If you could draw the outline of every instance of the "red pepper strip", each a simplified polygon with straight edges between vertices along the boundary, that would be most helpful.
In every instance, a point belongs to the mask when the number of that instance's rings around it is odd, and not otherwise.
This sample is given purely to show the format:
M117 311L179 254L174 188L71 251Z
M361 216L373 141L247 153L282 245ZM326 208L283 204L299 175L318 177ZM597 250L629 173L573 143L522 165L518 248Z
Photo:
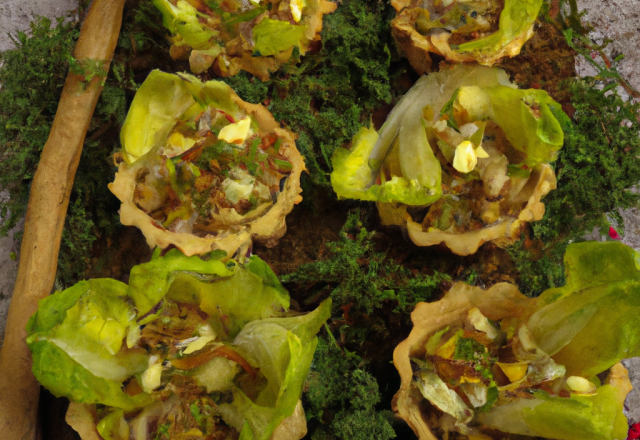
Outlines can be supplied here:
M192 148L186 151L177 157L186 162L192 162L199 158L202 154L204 146L200 145Z
M226 346L221 346L209 351L203 350L194 355L190 355L180 358L175 358L170 360L171 364L176 368L182 370L189 370L203 365L216 357L223 357L238 363L253 379L257 373L255 371L251 366L243 357L230 347Z
M234 123L236 122L230 115L223 111L217 109L217 111L223 114L226 118L228 120L232 123Z
M628 434L627 440L636 440L640 439L640 423L636 423L636 424L631 425L629 429Z
M213 351L213 354L218 357L223 357L233 361L237 363L253 378L255 378L256 374L255 370L251 366L242 356L230 347L226 346L220 346Z

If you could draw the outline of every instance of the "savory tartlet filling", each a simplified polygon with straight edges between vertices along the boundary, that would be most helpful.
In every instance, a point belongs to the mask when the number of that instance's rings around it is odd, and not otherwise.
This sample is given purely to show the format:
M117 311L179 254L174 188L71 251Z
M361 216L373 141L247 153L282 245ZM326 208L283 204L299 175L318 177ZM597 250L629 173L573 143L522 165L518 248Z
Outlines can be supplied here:
M413 374L413 386L436 410L432 416L431 431L445 438L476 438L480 439L503 438L505 432L523 435L534 435L518 424L517 418L538 407L543 403L568 412L577 408L584 411L585 402L593 405L598 398L610 405L617 400L615 391L610 385L603 386L598 377L586 377L569 374L566 368L555 361L536 344L527 326L514 327L510 321L492 322L483 315L478 308L471 308L461 325L445 327L431 336L426 344L424 357L411 359Z
M206 1L194 0L154 0L154 3L163 14L165 27L172 33L170 55L175 59L188 58L192 73L202 73L211 67L218 76L231 76L244 69L265 81L269 75L292 58L298 60L300 55L313 48L314 44L319 41L323 15L334 11L337 5L326 0L253 0L249 1L221 0Z
M451 36L448 42L455 45L481 38L498 30L499 18L504 6L504 0L473 0L469 1L451 0L438 0L425 2L415 23L416 30L423 35L436 34L443 31L450 32Z
M139 412L126 415L125 420L131 430L146 433L146 437L135 438L199 438L211 440L230 440L239 438L239 432L223 422L219 405L233 403L235 393L230 389L231 383L254 401L267 385L267 381L258 368L252 368L246 359L218 335L209 322L208 315L194 305L176 302L165 299L159 312L157 319L141 328L135 347L145 349L149 356L149 367L137 377L133 377L124 383L125 392L133 396L143 392L147 393L154 402Z
M637 252L621 243L581 242L568 245L564 258L566 285L548 289L536 298L525 297L513 283L498 283L486 289L457 282L439 301L418 304L410 316L414 326L409 336L394 349L394 363L401 377L401 387L391 403L394 409L411 427L421 440L454 439L485 440L518 440L543 438L563 440L614 440L627 437L628 423L623 411L626 397L632 388L627 371L619 361L638 354L640 327L628 325L635 318L640 300L640 275Z
M501 401L510 401L514 398L534 399L532 390L543 390L553 396L569 397L571 392L578 392L569 387L565 376L565 367L556 364L548 355L541 352L532 355L527 351L531 349L531 341L521 341L522 333L507 339L507 332L500 330L500 323L490 322L476 307L469 311L464 325L445 328L431 336L426 345L426 353L424 359L412 358L414 373L414 385L419 389L423 396L443 412L454 418L456 423L470 423L476 412L485 412ZM450 421L448 416L441 423Z
M513 57L519 54L524 43L533 36L535 23L543 3L541 0L390 0L397 13L391 24L392 34L401 51L408 59L413 68L420 74L429 73L432 69L431 54L436 54L453 63L473 62L489 66L493 65L505 57Z
M155 156L137 170L134 203L160 225L171 232L188 232L200 237L215 235L224 230L233 230L234 225L241 224L265 212L276 202L282 186L293 167L281 149L292 141L272 132L263 132L248 114L237 121L222 110L209 107L179 121Z
M566 117L558 104L545 91L517 89L501 69L478 66L458 65L423 77L400 99L378 131L373 128L363 128L353 139L350 151L339 147L333 155L332 186L339 197L376 201L383 224L405 227L412 241L420 247L445 243L455 254L472 255L483 243L491 241L500 246L510 245L519 238L524 223L542 219L545 209L541 199L556 186L555 174L549 163L554 161L563 143L564 135L559 121Z
M188 255L199 255L214 251L224 251L227 255L244 254L254 241L273 247L286 231L285 217L301 199L300 175L305 169L304 161L295 144L296 135L281 126L264 106L242 101L229 86L220 81L201 82L198 78L187 74L174 75L153 70L136 93L121 132L122 150L114 156L119 164L117 173L109 188L121 201L120 220L124 225L136 226L142 231L150 247L176 247Z
M408 209L415 222L421 223L424 231L434 228L451 233L459 233L479 230L495 222L502 217L517 217L526 204L534 188L525 188L531 176L532 170L525 164L525 155L514 148L498 125L490 121L461 122L460 112L456 112L450 120L448 115L442 115L437 122L426 121L426 132L435 156L441 164L442 172L441 179L442 197L427 208L426 215L424 209ZM382 170L392 176L392 166L386 166Z

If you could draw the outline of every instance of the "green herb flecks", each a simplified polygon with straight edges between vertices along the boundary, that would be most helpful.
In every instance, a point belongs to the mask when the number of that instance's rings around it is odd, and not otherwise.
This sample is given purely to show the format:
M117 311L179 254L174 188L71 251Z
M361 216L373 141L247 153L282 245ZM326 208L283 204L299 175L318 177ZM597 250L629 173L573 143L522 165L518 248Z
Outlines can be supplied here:
M203 170L212 171L211 165L211 161L220 159L221 155L226 151L234 151L235 149L232 145L223 140L219 140L211 145L204 147L202 153L193 163L199 168Z
M483 345L471 338L459 338L456 342L456 346L454 355L454 359L469 361L476 361L482 358L482 356L485 352L485 348Z
M169 433L170 423L168 422L159 426L154 440L161 440L168 439L170 438Z
M447 125L453 129L458 130L458 127L454 115L454 103L457 98L460 89L458 87L454 92L451 98L441 109L440 116L446 116L448 117L447 121Z
M487 400L485 404L478 408L476 408L476 411L483 412L489 411L495 404L498 401L499 393L497 386L493 386L488 389L487 394Z

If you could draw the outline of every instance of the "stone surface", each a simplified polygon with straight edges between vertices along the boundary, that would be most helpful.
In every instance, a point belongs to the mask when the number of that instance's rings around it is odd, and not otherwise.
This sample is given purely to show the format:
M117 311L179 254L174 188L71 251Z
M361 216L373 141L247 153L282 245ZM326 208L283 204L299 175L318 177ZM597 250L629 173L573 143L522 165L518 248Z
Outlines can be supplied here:
M67 16L69 12L76 9L78 4L78 0L4 0L0 2L0 52L9 49L14 46L8 34L10 33L15 34L15 31L20 30L27 31L32 20L37 16L44 16L52 19L63 16Z
M595 29L591 36L592 40L600 44L606 38L614 40L605 51L613 60L619 54L624 54L625 56L618 66L618 70L630 83L636 90L640 90L640 48L640 11L637 0L577 0L578 8L585 11L584 20L591 23ZM584 59L578 61L576 66L579 76L592 75L597 71Z
M13 238L14 233L22 228L22 223L20 223L11 234L7 237L0 238L0 348L4 337L4 333L6 324L8 308L15 280L18 265L17 260L18 249Z
M628 369L630 378L633 386L634 387L627 397L625 404L625 412L631 424L640 422L640 358L636 357L637 358L628 359L623 361L623 365Z

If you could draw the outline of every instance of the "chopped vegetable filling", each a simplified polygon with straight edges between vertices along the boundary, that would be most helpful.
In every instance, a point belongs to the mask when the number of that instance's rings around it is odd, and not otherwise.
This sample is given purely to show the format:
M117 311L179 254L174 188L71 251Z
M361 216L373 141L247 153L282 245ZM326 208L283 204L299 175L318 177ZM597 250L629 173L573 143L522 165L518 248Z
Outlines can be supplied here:
M175 59L188 58L192 72L198 74L212 67L219 76L231 76L244 69L264 80L268 79L269 75L292 57L297 58L309 49L312 41L319 40L322 27L322 16L335 10L337 4L324 0L253 0L249 1L227 0L154 0L154 4L163 13L165 26L173 35L172 39L171 56Z
M555 116L561 110L559 104L541 90L520 90L510 83L504 71L496 68L459 65L422 77L398 102L379 131L364 128L354 138L351 150L337 149L333 157L332 185L338 196L378 202L378 208L384 224L406 226L414 243L424 246L445 242L454 252L463 255L474 253L483 242L493 241L499 244L509 244L519 237L520 227L524 222L538 220L544 215L544 205L539 200L555 187L555 176L548 162L554 161L563 141L563 132Z
M166 229L175 232L188 232L201 237L227 230L233 230L233 225L244 222L268 209L277 200L282 182L291 173L292 165L279 149L283 146L283 138L274 133L261 132L248 114L235 123L224 111L209 107L202 111L179 120L156 157L137 170L134 204Z

